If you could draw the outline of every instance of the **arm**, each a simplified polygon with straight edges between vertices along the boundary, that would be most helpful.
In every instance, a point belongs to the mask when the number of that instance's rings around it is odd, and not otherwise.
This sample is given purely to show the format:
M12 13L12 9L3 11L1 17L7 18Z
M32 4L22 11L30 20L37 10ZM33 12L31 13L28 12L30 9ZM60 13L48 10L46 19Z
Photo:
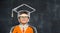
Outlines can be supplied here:
M37 33L37 29L33 26L29 26L33 29L33 32L31 33Z
M32 25L34 32L35 33L37 33L37 29L33 26Z
M16 33L16 30L14 26L13 26L10 31L10 33Z

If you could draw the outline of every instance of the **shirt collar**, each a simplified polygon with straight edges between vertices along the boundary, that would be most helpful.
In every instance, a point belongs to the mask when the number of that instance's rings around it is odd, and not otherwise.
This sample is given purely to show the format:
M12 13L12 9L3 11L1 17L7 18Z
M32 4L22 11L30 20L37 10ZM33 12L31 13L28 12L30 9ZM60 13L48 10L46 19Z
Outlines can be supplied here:
M29 25L28 24L27 22L25 25L24 25L20 23L19 25L22 30L24 26L24 30L26 30Z

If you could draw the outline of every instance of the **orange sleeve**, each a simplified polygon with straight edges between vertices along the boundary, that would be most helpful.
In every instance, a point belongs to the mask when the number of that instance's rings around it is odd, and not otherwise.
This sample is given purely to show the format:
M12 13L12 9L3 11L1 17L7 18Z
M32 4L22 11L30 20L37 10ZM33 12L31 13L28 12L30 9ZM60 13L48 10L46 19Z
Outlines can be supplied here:
M30 33L34 33L33 29L30 25L29 28Z
M13 32L11 33L17 33L17 28L14 28Z
M31 33L34 33L33 30L34 29L31 29Z

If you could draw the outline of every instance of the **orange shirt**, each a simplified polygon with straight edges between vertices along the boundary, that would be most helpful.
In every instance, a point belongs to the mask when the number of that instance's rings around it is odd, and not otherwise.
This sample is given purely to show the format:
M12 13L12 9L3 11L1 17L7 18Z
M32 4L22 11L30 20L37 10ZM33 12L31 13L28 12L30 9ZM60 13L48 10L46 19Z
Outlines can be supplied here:
M12 33L23 33L20 27L19 26L18 24L17 26L15 26ZM29 25L24 33L34 33L32 28L31 28Z

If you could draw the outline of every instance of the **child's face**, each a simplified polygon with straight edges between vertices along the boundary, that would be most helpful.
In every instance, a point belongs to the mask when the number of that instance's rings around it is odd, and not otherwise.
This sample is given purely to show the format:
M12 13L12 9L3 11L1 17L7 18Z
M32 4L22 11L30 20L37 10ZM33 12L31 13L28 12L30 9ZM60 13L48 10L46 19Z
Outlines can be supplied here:
M19 19L17 20L21 23L24 24L28 23L29 19L29 18L27 14L21 14Z

